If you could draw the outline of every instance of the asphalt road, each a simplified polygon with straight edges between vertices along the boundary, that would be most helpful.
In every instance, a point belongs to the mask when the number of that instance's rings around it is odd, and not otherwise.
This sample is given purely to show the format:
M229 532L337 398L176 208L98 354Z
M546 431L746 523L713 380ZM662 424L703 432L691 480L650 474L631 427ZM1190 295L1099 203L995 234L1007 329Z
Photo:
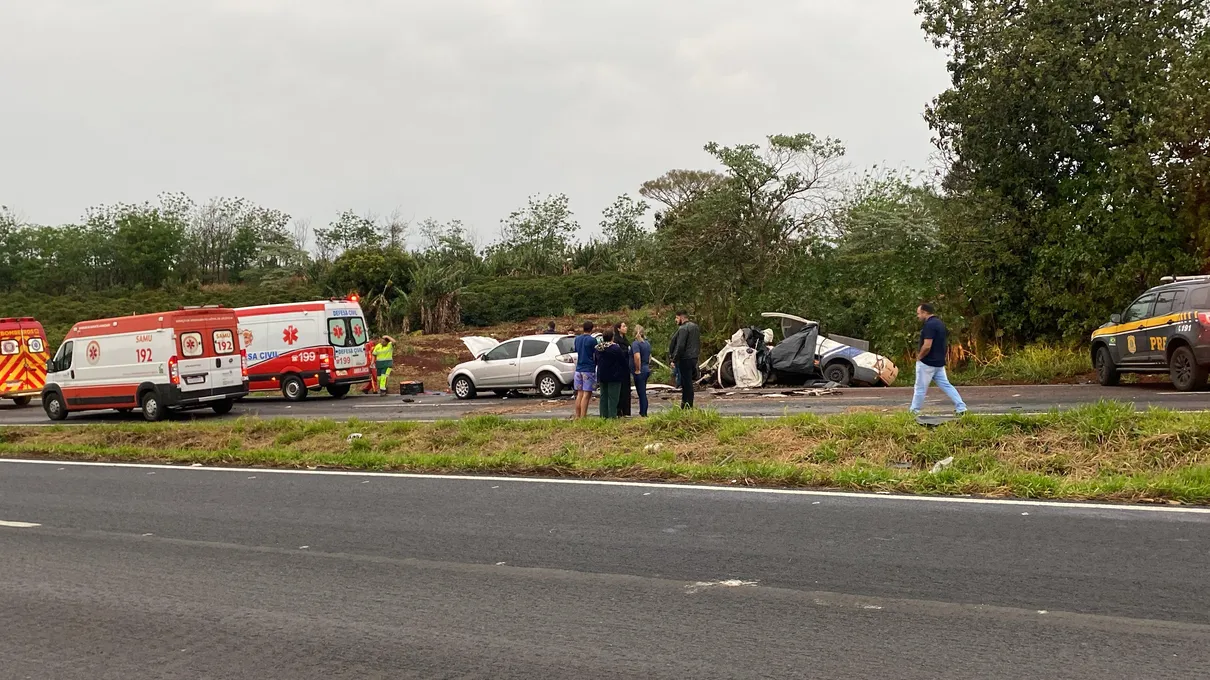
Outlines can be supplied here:
M443 478L0 462L0 678L191 678L875 678L1197 678L1210 667L1210 514L1182 510L1113 509L1039 504L949 502L822 494Z
M297 404L274 396L256 396L238 404L226 418L250 415L265 417L288 417L378 420L435 420L490 413L516 418L570 417L573 404L568 396L551 402L532 394L518 394L506 399L490 395L463 403L446 394L409 397L410 403L397 395L382 397L356 395L338 401L320 392ZM1169 384L1155 383L1107 388L1096 385L997 386L959 388L972 413L1033 413L1111 400L1133 403L1139 410L1154 406L1180 410L1203 410L1210 407L1210 392L1178 393ZM850 388L832 396L806 397L766 396L761 393L737 394L731 397L714 397L707 393L698 393L699 406L713 407L726 414L753 417L773 417L791 413L841 413L856 410L889 411L906 409L913 391L908 388ZM7 401L0 402L0 425L43 424L48 422L37 399L28 407L20 408ZM114 422L139 419L138 413L123 415L110 411L73 414L67 423ZM924 410L940 413L952 411L952 405L933 387ZM652 396L652 412L678 405L680 397L666 393ZM175 418L217 418L208 410L177 414Z

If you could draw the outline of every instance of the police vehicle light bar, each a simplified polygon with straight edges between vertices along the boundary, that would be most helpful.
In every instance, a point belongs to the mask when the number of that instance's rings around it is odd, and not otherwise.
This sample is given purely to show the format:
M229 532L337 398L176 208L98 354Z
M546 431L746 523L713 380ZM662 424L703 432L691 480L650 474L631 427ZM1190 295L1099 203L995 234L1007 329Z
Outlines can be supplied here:
M1210 275L1197 275L1195 276L1165 276L1160 279L1161 283L1170 283L1188 281L1193 281L1210 280Z

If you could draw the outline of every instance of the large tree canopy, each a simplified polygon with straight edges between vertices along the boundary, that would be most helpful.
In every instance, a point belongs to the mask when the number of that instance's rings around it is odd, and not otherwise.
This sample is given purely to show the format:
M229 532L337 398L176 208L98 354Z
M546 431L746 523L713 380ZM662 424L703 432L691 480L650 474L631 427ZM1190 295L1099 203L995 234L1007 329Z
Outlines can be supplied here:
M1169 273L1192 273L1206 265L1206 251L1196 252L1205 217L1206 82L1208 6L1203 0L918 0L923 27L935 44L948 52L952 86L935 100L925 114L948 166L943 185L952 203L946 230L971 278L968 285L975 311L993 316L995 324L1023 337L1082 334L1144 286Z

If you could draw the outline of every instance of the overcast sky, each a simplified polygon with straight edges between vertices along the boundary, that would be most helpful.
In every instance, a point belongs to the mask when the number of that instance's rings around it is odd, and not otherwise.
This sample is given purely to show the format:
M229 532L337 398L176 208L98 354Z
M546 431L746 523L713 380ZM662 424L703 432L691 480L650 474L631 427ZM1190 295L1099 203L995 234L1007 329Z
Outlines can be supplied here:
M926 43L910 0L11 0L0 2L0 201L32 223L77 221L91 204L152 200L163 191L182 191L200 201L211 196L241 196L323 226L344 209L385 214L398 208L406 219L462 219L485 241L495 238L501 218L536 193L567 193L581 225L595 230L603 206L669 169L711 167L703 143L753 143L772 133L811 132L844 140L851 165L928 166L931 148L922 109L948 84L943 55Z

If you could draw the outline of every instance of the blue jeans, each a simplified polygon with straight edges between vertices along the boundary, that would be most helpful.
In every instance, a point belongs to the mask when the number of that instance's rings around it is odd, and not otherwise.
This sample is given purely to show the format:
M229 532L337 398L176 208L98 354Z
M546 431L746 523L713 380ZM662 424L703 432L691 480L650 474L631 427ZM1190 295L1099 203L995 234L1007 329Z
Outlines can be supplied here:
M637 397L639 408L639 415L645 418L648 414L648 399L646 387L650 372L646 372L641 374L633 374L633 382Z
M956 412L960 414L966 412L967 408L955 387L949 381L944 367L932 367L917 361L915 369L915 389L910 409L911 413L919 413L923 406L927 391L930 383L935 383L948 398L953 402Z

